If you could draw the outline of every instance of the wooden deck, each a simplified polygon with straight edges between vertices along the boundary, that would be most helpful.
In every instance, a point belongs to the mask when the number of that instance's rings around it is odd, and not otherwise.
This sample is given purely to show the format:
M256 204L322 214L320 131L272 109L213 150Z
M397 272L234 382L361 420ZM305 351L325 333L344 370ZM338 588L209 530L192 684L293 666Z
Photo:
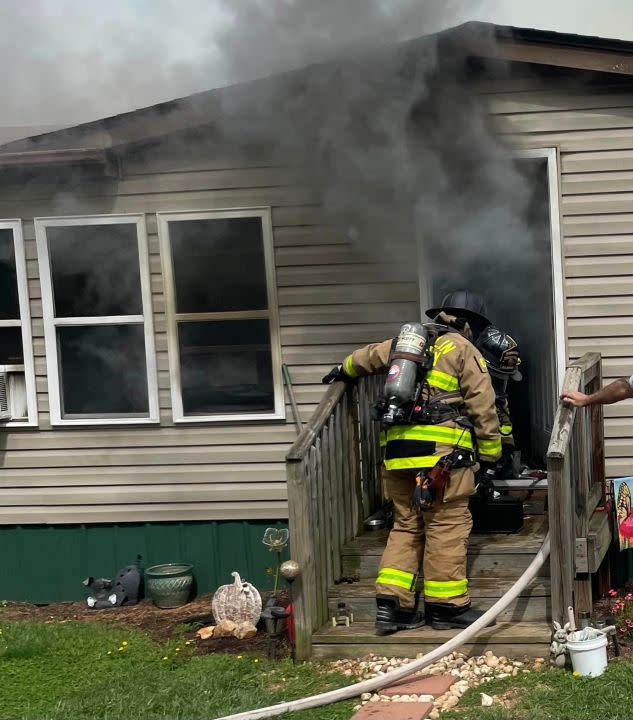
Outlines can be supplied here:
M394 635L379 637L375 635L373 622L356 622L348 628L327 626L316 632L313 637L313 653L315 658L346 658L361 657L370 653L394 657L414 657L419 653L428 652L457 634L458 630L437 631L427 627L409 631L402 631ZM540 622L502 623L482 631L473 642L462 647L461 652L479 654L491 649L495 654L516 657L528 656L535 657L546 657L551 637L550 624L541 620Z
M502 621L542 621L551 615L551 584L549 578L538 578L500 617ZM334 613L338 602L344 602L353 608L355 622L366 622L373 621L376 610L374 580L364 579L357 583L336 585L331 588L328 596L330 613ZM498 578L475 578L470 581L469 590L473 605L484 610L492 606L512 585L514 580Z
M472 535L469 542L468 555L468 577L507 577L507 567L523 571L530 563L534 555L538 552L547 532L547 518L543 515L526 516L523 530L518 534ZM378 531L361 535L345 545L342 550L342 562L343 576L352 576L357 575L363 578L376 578L381 556L386 543L388 531ZM549 571L545 565L541 574L548 577Z
M331 584L328 593L328 606L331 614L341 600L352 607L355 621L349 628L325 625L312 636L314 656L323 658L360 657L371 652L392 656L414 657L418 653L428 651L455 635L458 631L435 631L428 627L378 638L374 633L375 601L375 579L388 534L385 530L363 534L345 544L342 549L343 577L358 577L356 581ZM547 519L544 514L526 517L522 532L515 534L473 535L470 540L468 554L469 587L474 605L485 610L492 606L513 584L528 566L539 549L547 532ZM540 575L500 617L497 626L485 630L466 648L466 652L480 652L490 649L501 655L522 656L545 656L550 642L551 592L549 566L545 564Z

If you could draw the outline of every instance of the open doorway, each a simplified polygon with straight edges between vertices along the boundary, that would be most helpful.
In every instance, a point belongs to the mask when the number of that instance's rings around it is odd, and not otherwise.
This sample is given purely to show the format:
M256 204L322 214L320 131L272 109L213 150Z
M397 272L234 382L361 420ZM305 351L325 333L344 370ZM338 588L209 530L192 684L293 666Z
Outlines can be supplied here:
M471 259L466 270L463 264L446 262L431 267L425 262L421 277L421 304L423 308L440 301L446 292L459 288L467 288L479 293L486 299L490 321L514 337L521 348L523 381L517 383L510 380L508 390L517 449L521 451L522 459L533 467L544 467L559 390L565 370L566 358L563 303L562 266L558 196L558 178L557 157L555 149L529 150L516 157L516 169L522 175L529 190L522 220L531 237L529 257L519 251L510 236L506 242L493 242L494 252L483 251Z

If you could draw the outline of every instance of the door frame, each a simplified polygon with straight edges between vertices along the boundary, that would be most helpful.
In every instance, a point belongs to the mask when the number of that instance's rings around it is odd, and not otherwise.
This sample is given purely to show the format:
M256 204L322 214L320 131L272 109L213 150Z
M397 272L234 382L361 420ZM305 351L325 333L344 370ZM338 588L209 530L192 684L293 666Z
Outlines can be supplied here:
M547 167L550 227L550 249L555 351L556 363L556 385L561 392L568 359L566 324L564 276L564 256L563 252L560 191L559 154L556 147L545 147L513 151L513 155L518 158L543 158L547 160ZM432 304L432 269L429 258L425 256L424 242L419 236L416 240L420 313L423 323L425 319L424 310Z
M521 158L543 158L547 159L548 183L548 192L550 208L550 247L554 332L557 380L558 391L561 391L567 365L568 358L566 324L564 274L564 251L562 237L560 190L559 155L557 148L553 147L545 147L515 151L515 156Z

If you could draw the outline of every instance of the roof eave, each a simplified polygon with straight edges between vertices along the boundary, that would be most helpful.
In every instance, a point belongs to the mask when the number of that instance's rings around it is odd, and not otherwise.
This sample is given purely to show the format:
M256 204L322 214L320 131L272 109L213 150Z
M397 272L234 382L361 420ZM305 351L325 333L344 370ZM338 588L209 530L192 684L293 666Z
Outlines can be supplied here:
M0 168L4 169L15 168L60 167L70 166L77 167L90 167L99 169L105 176L115 176L117 172L117 163L111 152L105 149L95 148L74 148L76 149L29 151L0 154Z
M560 42L558 33L533 32L531 37L522 38L513 28L498 27L493 36L476 31L463 33L462 40L465 48L471 55L508 62L516 62L572 69L582 71L628 75L633 75L633 44L617 41L612 49L599 44L600 39L567 35L565 43Z

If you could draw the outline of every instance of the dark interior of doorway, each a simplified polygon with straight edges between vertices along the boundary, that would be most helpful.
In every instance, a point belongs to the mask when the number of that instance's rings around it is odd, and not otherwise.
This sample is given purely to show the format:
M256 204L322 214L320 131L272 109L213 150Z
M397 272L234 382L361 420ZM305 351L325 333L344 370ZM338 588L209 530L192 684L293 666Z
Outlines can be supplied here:
M438 303L448 290L466 287L483 295L486 300L491 322L516 338L521 350L523 381L509 383L509 398L517 448L521 450L522 460L532 467L544 467L547 448L557 402L557 380L550 222L550 206L547 158L530 158L516 159L517 170L525 177L529 192L522 219L529 236L530 252L523 252L525 241L519 245L510 237L498 237L489 243L496 250L492 254L482 242L481 252L471 253L467 270L459 264L444 263L433 269L433 300ZM497 231L502 234L508 230L500 226Z

